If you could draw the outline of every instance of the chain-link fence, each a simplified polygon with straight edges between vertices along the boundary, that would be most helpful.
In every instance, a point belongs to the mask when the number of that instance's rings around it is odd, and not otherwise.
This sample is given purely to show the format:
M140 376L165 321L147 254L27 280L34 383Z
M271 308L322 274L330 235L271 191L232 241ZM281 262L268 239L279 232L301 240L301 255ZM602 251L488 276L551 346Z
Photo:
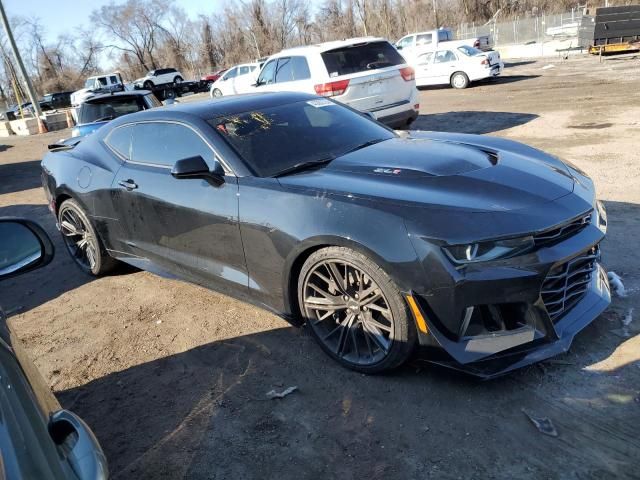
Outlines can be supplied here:
M569 12L551 15L547 15L543 13L539 15L523 17L501 22L496 19L482 25L471 24L467 23L459 25L455 30L456 37L461 39L486 35L490 36L495 46L535 43L557 39L565 39L577 37L582 15L582 9L575 9Z

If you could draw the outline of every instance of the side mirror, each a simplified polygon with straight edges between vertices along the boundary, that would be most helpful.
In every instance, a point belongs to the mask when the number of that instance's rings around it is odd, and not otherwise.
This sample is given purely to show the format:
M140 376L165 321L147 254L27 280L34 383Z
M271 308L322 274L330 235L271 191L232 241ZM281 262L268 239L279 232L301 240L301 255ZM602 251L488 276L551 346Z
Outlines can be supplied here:
M171 171L172 176L178 179L186 179L190 178L195 179L204 179L212 181L218 185L222 183L225 173L224 169L218 160L215 160L211 170L203 158L199 155L197 156L185 158L177 161Z
M46 233L39 225L32 221L18 218L5 218L0 220L0 279L4 279L44 266L52 260L54 253L54 246Z

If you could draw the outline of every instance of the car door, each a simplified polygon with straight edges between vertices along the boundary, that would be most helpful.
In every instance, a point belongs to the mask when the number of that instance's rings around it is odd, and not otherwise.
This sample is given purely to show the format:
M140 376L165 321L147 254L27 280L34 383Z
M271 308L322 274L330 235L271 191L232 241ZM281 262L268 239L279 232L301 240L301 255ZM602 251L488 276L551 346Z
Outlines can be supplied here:
M416 39L415 35L408 35L399 40L396 44L396 48L398 49L405 59L409 61L413 60L414 56L415 39Z
M433 85L437 83L437 78L436 80L433 64L434 52L429 52L418 56L415 65L415 69L416 83L418 86Z
M259 75L256 83L256 87L261 91L275 91L276 87L274 83L275 81L275 76L278 59L272 59L267 62L263 67Z
M224 74L220 80L219 85L216 86L216 88L220 89L223 95L230 95L234 94L233 81L237 75L238 69L237 67L233 67Z
M246 93L249 90L252 77L251 78L250 71L250 65L241 65L237 67L237 71L236 76L232 80L232 85L233 93L236 94Z
M274 89L281 91L294 91L311 93L314 91L312 82L310 80L311 76L306 57L302 56L292 56L290 57L282 57L278 59L275 74L275 84Z
M186 124L168 121L136 122L132 127L129 156L115 176L113 187L114 208L122 226L123 243L128 251L138 256L142 268L165 272L230 293L247 290L248 278L238 222L238 187L236 178L229 170L220 184L197 178L174 178L170 171L177 160L200 155L211 169L219 159L209 143L200 132Z
M433 77L436 84L448 84L451 76L456 70L458 66L458 61L454 52L450 50L440 50L435 53L433 63Z

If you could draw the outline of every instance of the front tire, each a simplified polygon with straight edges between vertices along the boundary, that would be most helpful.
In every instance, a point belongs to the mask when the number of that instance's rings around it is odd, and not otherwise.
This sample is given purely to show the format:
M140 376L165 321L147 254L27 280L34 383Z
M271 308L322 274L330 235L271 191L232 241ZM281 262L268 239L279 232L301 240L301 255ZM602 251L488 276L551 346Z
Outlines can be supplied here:
M222 93L218 88L216 88L211 92L211 96L214 98L218 98L224 95Z
M146 90L152 90L154 86L154 84L150 81L146 81L145 83L144 81L143 88Z
M455 72L452 76L450 82L452 87L458 89L462 89L467 88L470 82L468 76L463 72Z
M343 366L364 373L379 373L393 369L405 362L412 352L416 341L416 332L405 301L400 291L391 278L377 265L367 257L351 249L342 247L327 247L314 252L303 265L298 280L298 299L302 315L311 333L326 353Z
M58 221L65 245L75 264L88 274L94 276L100 276L112 270L119 262L108 255L100 239L84 211L74 199L68 199L61 204L58 213Z

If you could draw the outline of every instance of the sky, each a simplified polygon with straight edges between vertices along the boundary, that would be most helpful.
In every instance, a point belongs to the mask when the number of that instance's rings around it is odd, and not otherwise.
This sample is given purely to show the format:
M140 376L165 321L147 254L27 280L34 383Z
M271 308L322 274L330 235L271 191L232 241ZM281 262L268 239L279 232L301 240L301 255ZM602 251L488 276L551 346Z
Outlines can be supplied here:
M38 17L45 30L45 39L54 40L60 33L74 33L75 28L82 26L89 27L89 17L92 11L111 2L107 0L2 0L9 19L14 16L33 17ZM223 8L225 0L175 0L175 4L183 7L191 18L195 18L200 14L210 14L214 12L220 12Z

